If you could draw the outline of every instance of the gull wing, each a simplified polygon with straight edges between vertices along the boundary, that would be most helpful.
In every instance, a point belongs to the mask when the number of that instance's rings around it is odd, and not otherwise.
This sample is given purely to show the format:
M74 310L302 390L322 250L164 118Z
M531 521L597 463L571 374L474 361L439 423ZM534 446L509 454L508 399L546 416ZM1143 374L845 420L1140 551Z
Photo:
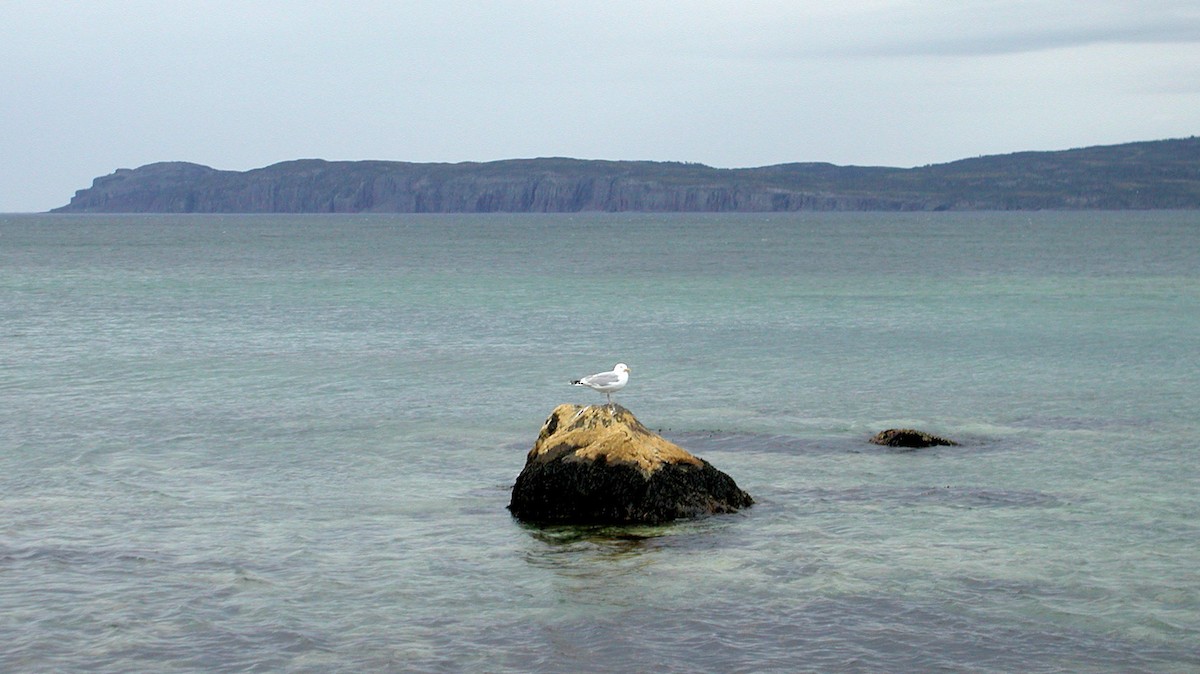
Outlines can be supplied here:
M618 383L619 377L616 372L604 372L587 376L581 379L581 383L591 386L606 386Z

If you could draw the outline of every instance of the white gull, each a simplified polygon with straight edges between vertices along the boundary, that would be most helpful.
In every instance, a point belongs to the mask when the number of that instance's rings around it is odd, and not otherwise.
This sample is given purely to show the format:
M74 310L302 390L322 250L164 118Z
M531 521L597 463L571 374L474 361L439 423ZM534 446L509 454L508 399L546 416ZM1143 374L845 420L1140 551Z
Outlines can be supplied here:
M630 368L625 363L619 363L610 371L593 374L571 382L572 385L587 387L606 395L609 404L611 404L611 394L625 387L629 379Z

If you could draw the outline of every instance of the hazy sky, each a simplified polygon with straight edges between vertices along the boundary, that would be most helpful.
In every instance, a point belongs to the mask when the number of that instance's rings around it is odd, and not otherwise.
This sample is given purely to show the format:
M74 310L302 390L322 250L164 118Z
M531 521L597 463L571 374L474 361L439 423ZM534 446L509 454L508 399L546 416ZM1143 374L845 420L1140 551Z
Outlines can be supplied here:
M1200 134L1200 0L978 0L484 1L232 2L0 0L0 212L39 211L62 205L96 176L157 161L184 160L238 171L296 158L474 161L543 156L694 161L720 167L756 166L796 161L826 161L840 164L910 166L1030 149L1049 150Z

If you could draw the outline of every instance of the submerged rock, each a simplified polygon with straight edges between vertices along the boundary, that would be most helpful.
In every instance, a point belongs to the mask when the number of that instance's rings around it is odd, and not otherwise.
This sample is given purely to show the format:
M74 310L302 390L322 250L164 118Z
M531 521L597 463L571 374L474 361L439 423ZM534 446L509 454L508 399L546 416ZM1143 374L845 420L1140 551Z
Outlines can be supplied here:
M513 488L509 510L520 520L539 523L608 524L659 523L676 519L731 512L753 505L753 499L726 474L644 427L629 410L617 404L586 406L564 404L557 407L547 419Z
M957 442L938 436L912 429L888 429L873 436L869 441L874 444L891 447L914 448L922 448L941 445L952 446L958 446Z

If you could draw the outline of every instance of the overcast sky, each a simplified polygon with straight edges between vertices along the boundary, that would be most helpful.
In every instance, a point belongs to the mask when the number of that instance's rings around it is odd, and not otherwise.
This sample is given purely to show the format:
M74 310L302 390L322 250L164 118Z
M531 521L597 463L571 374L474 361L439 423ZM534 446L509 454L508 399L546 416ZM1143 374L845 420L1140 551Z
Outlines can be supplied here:
M0 0L0 212L41 211L64 204L96 176L157 161L186 160L224 169L244 170L295 158L478 161L540 156L693 161L723 168L804 161L905 167L1029 149L1048 150L1200 134L1200 0L975 0L487 1L229 2Z

